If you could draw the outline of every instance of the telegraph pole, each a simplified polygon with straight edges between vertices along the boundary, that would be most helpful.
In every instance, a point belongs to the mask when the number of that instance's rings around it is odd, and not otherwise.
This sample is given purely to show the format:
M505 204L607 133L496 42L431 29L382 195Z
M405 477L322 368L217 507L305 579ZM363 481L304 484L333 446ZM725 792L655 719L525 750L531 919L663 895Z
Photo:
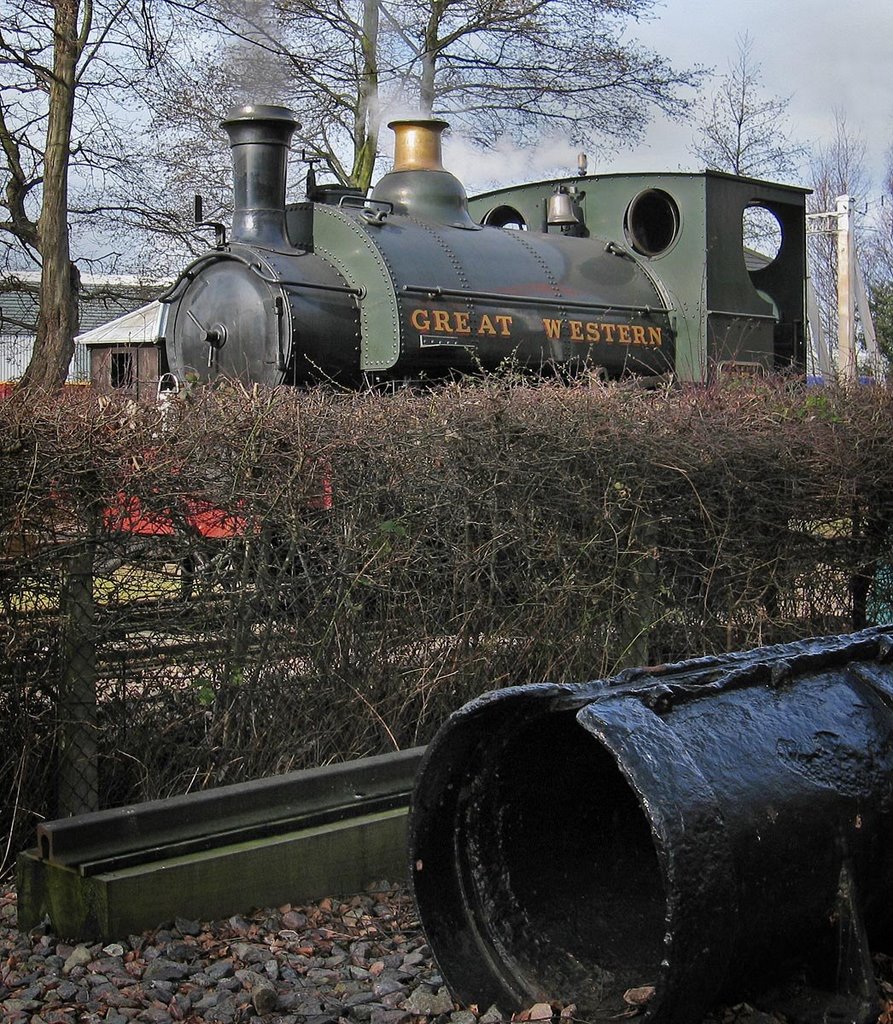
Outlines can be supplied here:
M852 201L850 195L840 195L836 200L837 232L837 288L838 310L838 372L845 384L857 381L855 325L855 257L853 233Z

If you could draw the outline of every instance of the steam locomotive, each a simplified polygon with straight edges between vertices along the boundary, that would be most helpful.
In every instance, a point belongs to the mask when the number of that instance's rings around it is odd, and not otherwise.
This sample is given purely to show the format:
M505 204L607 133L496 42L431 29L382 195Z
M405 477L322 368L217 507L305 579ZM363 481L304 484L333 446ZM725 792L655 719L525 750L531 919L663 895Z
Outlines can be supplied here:
M317 185L309 173L306 201L285 205L286 163L296 119L286 107L250 104L232 110L222 124L230 139L234 172L234 204L230 234L216 224L217 245L188 266L165 296L159 370L177 380L207 381L219 375L272 385L332 380L347 386L425 379L512 365L538 371L594 367L611 379L630 373L701 381L723 366L766 371L804 367L805 190L716 173L580 176L489 192L469 200L460 181L442 166L441 135L448 124L435 118L394 121L395 163L367 197L349 189ZM768 211L779 227L780 243L772 259L745 254L742 223L754 205Z

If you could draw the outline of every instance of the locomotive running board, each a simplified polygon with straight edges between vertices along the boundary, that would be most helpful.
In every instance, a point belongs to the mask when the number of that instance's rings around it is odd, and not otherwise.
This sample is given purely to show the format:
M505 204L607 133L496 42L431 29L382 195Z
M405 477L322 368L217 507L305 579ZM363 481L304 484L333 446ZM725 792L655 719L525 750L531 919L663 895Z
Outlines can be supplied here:
M249 782L46 823L38 828L38 848L21 853L17 862L18 926L25 933L48 919L55 934L70 939L114 939L137 933L177 917L209 921L261 906L305 901L327 895L359 891L375 880L402 881L406 874L406 821L408 802L422 748Z

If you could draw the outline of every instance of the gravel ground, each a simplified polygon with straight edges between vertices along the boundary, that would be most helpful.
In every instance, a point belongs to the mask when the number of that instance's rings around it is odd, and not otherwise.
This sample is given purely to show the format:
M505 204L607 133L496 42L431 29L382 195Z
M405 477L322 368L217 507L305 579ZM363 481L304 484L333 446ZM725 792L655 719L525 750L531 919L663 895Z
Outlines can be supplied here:
M475 1013L455 1007L442 983L406 892L382 883L369 891L343 900L325 899L308 906L284 906L210 923L178 919L167 926L113 943L69 944L39 929L26 936L17 932L15 889L0 886L0 1009L3 1024L125 1024L132 1022L209 1024L499 1024L499 1014L493 1009ZM703 1024L777 1024L778 1019L742 1005L722 1010ZM893 961L883 957L878 963L886 996L893 996ZM547 1024L552 1012L544 1004L519 1016L536 1024ZM891 1001L879 1024L893 1024L893 1005ZM573 1018L565 1012L558 1024L572 1024ZM642 1010L631 1005L627 1017L636 1017Z

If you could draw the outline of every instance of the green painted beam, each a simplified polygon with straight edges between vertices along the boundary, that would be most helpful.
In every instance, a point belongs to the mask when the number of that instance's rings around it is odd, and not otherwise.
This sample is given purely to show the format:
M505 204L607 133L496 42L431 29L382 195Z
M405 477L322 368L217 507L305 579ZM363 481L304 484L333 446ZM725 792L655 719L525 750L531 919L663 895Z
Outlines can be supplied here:
M71 940L122 939L178 917L210 921L258 907L305 902L324 896L359 891L375 880L402 881L406 876L406 806L286 833L85 876L75 868L41 859L35 849L19 855L17 869L19 930L26 932L48 918L54 933Z
M423 748L412 749L277 775L174 797L118 807L42 823L37 828L37 844L42 858L56 864L77 868L81 874L96 874L125 866L288 832L407 804Z

